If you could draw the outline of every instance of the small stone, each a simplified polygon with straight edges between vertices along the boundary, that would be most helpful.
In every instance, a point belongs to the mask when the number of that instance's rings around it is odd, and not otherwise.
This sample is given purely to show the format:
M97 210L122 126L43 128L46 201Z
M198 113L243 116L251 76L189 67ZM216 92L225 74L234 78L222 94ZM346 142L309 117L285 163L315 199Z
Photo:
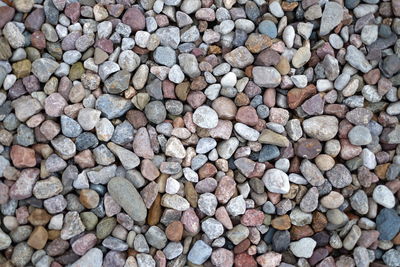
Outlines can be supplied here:
M197 240L199 241L196 241L191 249L188 254L188 259L191 263L200 265L202 264L211 256L212 252L212 248L205 243L205 242L201 240Z

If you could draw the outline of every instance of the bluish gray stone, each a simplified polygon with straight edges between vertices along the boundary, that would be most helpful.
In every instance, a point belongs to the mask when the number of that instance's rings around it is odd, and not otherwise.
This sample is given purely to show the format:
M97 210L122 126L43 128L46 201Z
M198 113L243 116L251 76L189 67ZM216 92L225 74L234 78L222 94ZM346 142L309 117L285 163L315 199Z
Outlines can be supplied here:
M210 256L212 252L212 248L203 241L199 240L195 242L188 255L188 261L189 261L194 264L200 265L204 263Z

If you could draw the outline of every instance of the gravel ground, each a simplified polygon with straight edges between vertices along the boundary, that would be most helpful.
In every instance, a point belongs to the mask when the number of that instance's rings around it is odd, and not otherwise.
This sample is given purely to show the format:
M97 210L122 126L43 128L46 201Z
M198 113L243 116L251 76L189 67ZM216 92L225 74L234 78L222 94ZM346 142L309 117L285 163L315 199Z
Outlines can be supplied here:
M400 39L400 0L268 0L3 0L0 6L0 266L71 267L257 267L385 267L400 267Z

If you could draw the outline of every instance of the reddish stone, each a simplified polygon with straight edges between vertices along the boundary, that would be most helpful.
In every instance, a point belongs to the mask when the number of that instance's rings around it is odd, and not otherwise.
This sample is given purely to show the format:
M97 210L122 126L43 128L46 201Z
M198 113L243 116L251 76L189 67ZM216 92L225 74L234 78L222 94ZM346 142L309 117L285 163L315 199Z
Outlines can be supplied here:
M74 157L74 162L79 165L79 167L83 169L88 168L94 167L96 164L96 163L92 154L91 150L87 149L80 152L75 156Z
M176 99L175 92L175 84L168 80L164 80L162 83L162 87L164 98L171 99Z
M35 31L31 36L31 40L32 46L40 50L46 48L46 40L44 35L45 34L40 31Z
M380 234L378 231L374 230L365 230L361 232L361 235L357 242L357 245L360 246L367 248L369 248L373 243L377 241Z
M290 231L291 240L298 240L305 237L309 237L313 235L315 233L309 225L305 225L303 226L292 226L290 230Z
M379 79L380 79L381 73L380 75L380 70L377 68L376 68L363 75L364 81L368 84L373 85L377 84Z
M208 162L201 167L198 172L200 180L201 179L208 177L212 177L217 173L217 169L213 164Z
M174 242L178 242L182 239L183 231L183 224L179 221L172 221L167 227L165 231L166 235L168 239Z
M244 252L250 247L251 243L249 239L246 239L242 241L237 245L235 246L234 251L235 254L239 254Z
M61 45L61 46L64 51L73 50L75 49L75 43L78 38L82 35L80 31L74 31L70 33L62 40Z
M317 49L316 52L318 56L320 59L324 59L327 54L328 56L328 54L334 57L335 57L334 50L331 46L329 42L325 42L322 46Z
M193 208L190 208L182 213L181 221L186 231L192 234L196 234L199 232L200 228L200 224L199 219L196 214Z
M294 109L295 109L299 106L308 98L313 95L317 93L315 85L311 84L306 87L302 89L296 88L289 90L288 94L287 95L287 99L289 108Z
M14 166L18 168L22 168L33 167L36 165L35 151L33 149L24 147L19 145L15 145L11 147L10 156Z
M280 263L282 258L282 255L276 252L271 251L257 257L257 262L263 267L272 267L279 266Z
M258 122L259 118L258 117L257 112L254 107L250 106L243 106L239 108L236 114L235 119L239 122L243 123L250 126L256 126Z
M321 152L322 150L322 146L318 139L311 138L305 139L307 138L302 138L299 140L294 145L294 151L297 156L303 158L309 159L313 159L318 156Z
M16 210L16 217L17 221L20 225L25 224L29 223L28 222L29 213L28 208L27 206L22 206L17 209Z
M80 16L80 3L78 2L74 2L67 5L64 10L65 15L71 19L72 23L76 23L78 20Z
M263 103L269 107L270 108L275 106L276 102L276 90L273 88L269 88L265 90L263 97Z
M141 163L141 172L143 176L144 177L149 180L152 181L156 179L160 174L159 170L158 169L152 161L148 159L144 159Z
M142 111L138 110L131 110L127 112L126 117L128 121L132 124L135 129L138 129L147 125L147 119L145 115Z
M46 114L52 117L60 117L63 113L63 108L69 104L67 102L61 94L57 93L54 93L50 95L45 99L44 107Z
M7 22L11 21L14 16L15 12L15 9L11 7L7 6L0 6L0 29L2 29Z
M244 91L249 98L252 98L257 95L261 94L262 91L260 87L253 82L251 81L249 81L246 86L244 90Z
M253 209L247 209L245 213L241 218L241 224L242 224L246 226L258 226L262 224L263 224L264 218L265 216L263 212L259 210Z
M220 267L229 267L233 266L234 262L234 256L232 252L231 251L224 248L219 248L215 250L214 250L211 256L211 264L212 262L213 266Z
M215 195L220 203L224 204L228 202L235 192L236 190L236 183L232 177L228 176L223 176L219 182L217 187L215 191Z
M74 242L73 242L71 247L75 254L80 255L80 256L84 255L87 251L95 246L97 241L96 235L92 233L89 233L79 238Z
M125 13L122 18L122 22L125 24L129 25L134 32L141 30L143 30L145 27L145 18L143 14L138 7L130 7Z
M340 157L345 160L349 160L357 156L362 152L362 148L360 146L356 146L351 144L348 139L340 139L341 148L340 153Z
M23 84L24 85L27 92L31 93L39 90L40 88L40 83L37 77L33 75L29 75L31 76L24 77L22 80Z
M95 47L97 47L101 49L109 54L111 54L112 53L114 49L112 41L109 39L101 39L97 40L94 46Z
M167 264L167 260L165 254L160 250L158 250L155 255L154 258L154 259L156 262L156 266L159 267L165 267ZM126 263L125 265L127 265Z
M322 260L326 258L329 254L329 253L328 249L324 248L319 248L315 250L314 251L311 257L311 258L308 259L308 262L313 266L315 265Z
M255 63L255 65L268 66L274 66L278 64L280 60L280 56L279 53L271 49L264 49L257 57Z
M190 91L190 92L187 97L187 101L190 106L195 109L199 107L206 101L206 97L204 93L200 91Z
M229 230L233 228L233 225L228 213L227 212L225 208L226 207L220 206L222 207L217 208L215 213L215 217L225 228Z
M345 118L346 115L349 109L348 108L346 105L338 104L329 104L324 107L324 113L329 115L333 115L339 118Z
M253 257L246 253L242 253L235 256L235 261L234 259L235 265L233 266L238 267L257 267L257 263Z

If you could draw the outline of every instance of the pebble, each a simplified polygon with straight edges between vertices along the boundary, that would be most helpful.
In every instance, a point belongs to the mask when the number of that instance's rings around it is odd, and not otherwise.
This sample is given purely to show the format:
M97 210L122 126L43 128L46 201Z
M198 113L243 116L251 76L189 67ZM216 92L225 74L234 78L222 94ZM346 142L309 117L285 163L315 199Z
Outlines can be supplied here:
M393 208L395 205L395 198L392 192L387 186L383 185L378 185L374 190L372 196L375 202L389 209Z
M310 258L312 255L317 243L314 239L308 237L304 237L306 238L303 238L298 241L292 242L290 245L290 250L292 251L294 255L300 258Z

